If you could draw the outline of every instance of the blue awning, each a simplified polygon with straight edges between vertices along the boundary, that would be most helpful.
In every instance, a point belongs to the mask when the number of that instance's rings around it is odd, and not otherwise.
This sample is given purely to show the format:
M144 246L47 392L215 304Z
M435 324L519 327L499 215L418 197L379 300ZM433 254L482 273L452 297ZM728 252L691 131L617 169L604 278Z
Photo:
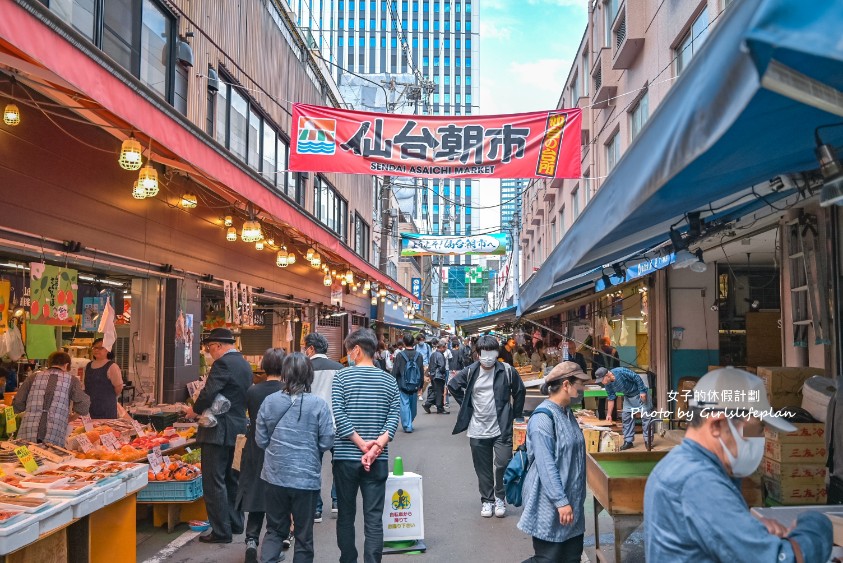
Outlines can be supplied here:
M516 320L516 306L511 306L505 308L484 313L475 316L460 320L455 320L455 325L458 330L462 330L468 334L489 330L503 324Z
M840 40L843 18L839 3L796 0L744 0L732 3L713 31L589 204L545 262L544 266L521 290L521 314L536 306L560 282L652 247L667 240L670 225L689 212L712 210L720 215L750 212L793 193L770 191L768 180L778 175L818 169L813 135L817 126L838 122L843 113L843 44ZM838 147L843 143L843 128L830 128L822 131L823 141Z

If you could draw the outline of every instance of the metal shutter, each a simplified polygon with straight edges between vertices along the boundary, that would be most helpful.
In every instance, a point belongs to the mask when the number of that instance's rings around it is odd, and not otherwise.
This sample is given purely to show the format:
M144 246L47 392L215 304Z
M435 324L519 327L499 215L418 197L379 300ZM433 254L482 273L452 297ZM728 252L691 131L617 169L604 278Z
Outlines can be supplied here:
M329 347L327 355L332 360L338 361L345 356L345 352L343 342L342 317L332 317L320 320L318 325L317 332L325 337L328 341Z
M272 312L267 311L264 316L264 325L259 329L242 330L240 338L243 355L254 355L263 356L267 349L273 347L273 327Z

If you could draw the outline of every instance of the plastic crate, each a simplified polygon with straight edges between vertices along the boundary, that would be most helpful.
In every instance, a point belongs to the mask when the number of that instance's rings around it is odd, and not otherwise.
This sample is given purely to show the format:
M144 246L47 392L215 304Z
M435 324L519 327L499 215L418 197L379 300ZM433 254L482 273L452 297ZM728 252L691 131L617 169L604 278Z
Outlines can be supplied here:
M177 422L179 417L179 413L162 413L160 414L150 415L134 414L133 418L142 424L152 424L156 431L161 431Z
M200 498L203 494L202 478L200 476L188 481L152 481L144 488L138 491L137 502L170 502L181 501L188 502Z

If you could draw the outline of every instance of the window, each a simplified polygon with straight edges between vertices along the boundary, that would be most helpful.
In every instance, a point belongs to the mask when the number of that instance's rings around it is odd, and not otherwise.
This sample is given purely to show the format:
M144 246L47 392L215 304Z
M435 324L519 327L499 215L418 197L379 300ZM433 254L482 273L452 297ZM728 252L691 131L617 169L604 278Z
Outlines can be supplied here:
M619 4L619 0L606 0L604 4L605 21L604 25L605 37L605 41L604 46L608 47L611 46L612 34L612 25L617 15Z
M583 52L582 57L582 67L584 76L588 76L590 71L589 64L589 56L588 49L587 45ZM582 95L584 96L588 96L588 85L589 81L587 79L582 81L582 86L583 90Z
M277 148L276 137L276 131L267 123L263 123L263 140L261 150L262 155L261 170L265 179L273 185L276 185L276 152Z
M620 158L620 135L619 132L614 134L610 140L606 145L606 168L607 172L611 172Z
M228 148L244 162L246 159L246 155L249 105L245 97L240 93L236 87L228 86L230 95L231 105L229 113L229 125Z
M537 264L540 264L543 260L543 254L542 239L539 239L536 248L536 252ZM541 266L536 266L539 267Z
M254 111L250 111L249 118L248 140L247 159L247 164L254 169L258 170L260 166L260 157L261 143L259 139L261 134L262 118Z
M564 205L560 208L559 215L558 223L559 231L559 236L561 240L564 237L565 231L565 207Z
M707 37L709 21L707 11L703 10L693 22L690 28L680 41L676 49L676 74L679 75L684 69L699 49Z
M645 91L644 95L640 99L630 113L631 129L631 140L634 140L638 135L649 117L648 110L648 92Z
M580 97L580 78L578 72L574 77L572 81L571 88L571 107L576 106L577 102Z
M314 214L316 218L343 240L346 240L348 232L347 227L348 208L347 203L323 177L317 175L314 182Z
M585 172L583 179L583 188L585 199L585 204L587 205L591 198L592 193L591 182L591 172L589 168Z
M557 243L557 223L555 219L550 222L550 237L551 247L555 247Z
M578 216L580 212L579 191L578 187L573 190L571 194L571 198L572 218L575 220Z
M369 259L371 243L370 227L356 211L353 218L355 223L354 227L355 231L354 249L357 254L366 260Z

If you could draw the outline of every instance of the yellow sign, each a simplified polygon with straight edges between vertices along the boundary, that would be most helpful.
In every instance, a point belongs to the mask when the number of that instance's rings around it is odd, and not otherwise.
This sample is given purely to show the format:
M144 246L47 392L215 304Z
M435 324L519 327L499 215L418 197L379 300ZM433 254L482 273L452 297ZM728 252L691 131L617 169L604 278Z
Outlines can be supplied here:
M307 335L311 332L311 322L302 322L301 325L302 325L300 342L300 346L304 349L305 345L305 339Z
M7 436L10 436L17 430L15 413L14 412L14 408L11 406L7 406L4 408L5 414L6 426L6 430Z
M38 466L32 454L26 446L22 446L15 449L15 453L18 458L26 471L30 473L33 473L38 470Z
M11 313L12 315L10 297L10 281L6 280L0 280L0 335L6 332L8 328Z
M395 510L406 510L411 508L411 499L410 495L408 491L402 489L398 489L392 497L392 508Z

